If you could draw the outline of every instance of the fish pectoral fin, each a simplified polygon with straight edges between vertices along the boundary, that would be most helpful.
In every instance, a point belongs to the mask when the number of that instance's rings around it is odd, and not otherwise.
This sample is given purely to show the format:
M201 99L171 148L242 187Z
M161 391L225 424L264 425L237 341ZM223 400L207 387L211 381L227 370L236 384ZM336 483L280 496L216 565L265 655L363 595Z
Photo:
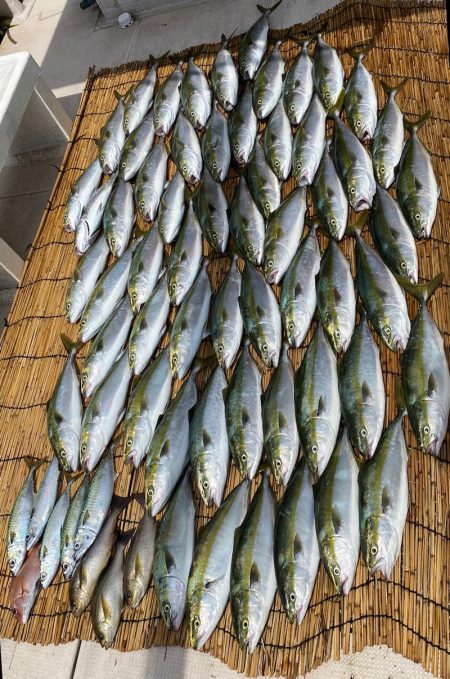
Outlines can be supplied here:
M139 414L141 415L146 413L148 410L148 403L146 398L144 397L143 397L141 402Z
M303 552L303 545L300 536L296 532L294 539L294 559L297 560Z
M110 620L112 616L112 608L109 603L106 599L104 595L102 594L100 598L100 602L104 620Z
M144 565L140 556L139 552L136 553L135 562L135 573L136 577L141 576L144 572Z
M57 424L61 424L64 420L64 417L57 412L55 411L54 417Z
M301 296L302 292L302 287L300 283L298 283L295 285L294 292L294 297L297 298Z
M250 588L259 583L261 579L260 571L259 570L258 565L254 562L253 561L250 571Z
M11 545L14 541L16 537L16 533L15 531L12 531L10 532L9 541Z
M342 298L340 293L338 289L334 286L333 289L333 295L335 303L338 304L341 300Z
M70 538L69 540L69 535L66 533L64 537L64 544L67 548L69 546Z
M325 400L323 396L321 395L318 402L317 411L317 416L319 417L325 410Z
M148 328L148 323L146 319L144 317L141 321L139 328L140 330L144 330Z
M259 305L256 305L256 312L258 316L260 319L264 317L265 315L265 309Z
M331 186L328 186L326 190L327 197L330 198L334 197L335 193L335 192Z
M181 253L180 261L182 262L186 262L188 257L186 250L183 250L182 255Z
M83 516L83 523L85 523L89 521L90 517L90 513L88 509L87 508Z
M229 316L228 311L224 308L222 311L222 320L223 322L227 322L229 320Z
M428 396L431 397L435 395L437 391L437 382L433 372L432 371L429 375L428 379L427 392Z
M417 176L415 177L414 178L414 183L416 192L420 191L423 187L422 183L421 182L418 178Z
M364 403L371 402L373 399L372 392L367 382L367 381L364 380L362 384L361 389L362 398Z
M187 330L188 326L188 324L186 320L186 318L183 318L181 322L181 331L183 331Z
M279 411L278 416L278 425L280 430L284 430L288 428L288 423L286 417L283 412Z
M167 547L165 548L164 549L164 555L166 570L168 574L176 568L176 563L174 558L169 549Z
M47 557L48 553L48 549L46 545L42 545L42 558L45 559Z
M241 413L241 421L243 426L246 426L250 421L250 416L246 408L242 408Z
M85 566L83 562L80 563L79 576L79 581L81 586L87 583L87 574Z
M142 273L145 269L144 262L142 261L140 261L138 267L138 273Z
M206 429L203 429L202 432L202 442L205 449L209 447L211 445L212 441L212 439L208 432L207 433Z
M170 441L167 439L166 439L160 451L160 457L164 457L163 456L168 454L170 450Z
M339 534L342 524L341 518L338 511L335 507L332 507L331 511L331 515L333 526L334 532L335 534Z
M389 490L385 485L382 492L382 509L383 513L388 514L390 509L392 505L392 498Z

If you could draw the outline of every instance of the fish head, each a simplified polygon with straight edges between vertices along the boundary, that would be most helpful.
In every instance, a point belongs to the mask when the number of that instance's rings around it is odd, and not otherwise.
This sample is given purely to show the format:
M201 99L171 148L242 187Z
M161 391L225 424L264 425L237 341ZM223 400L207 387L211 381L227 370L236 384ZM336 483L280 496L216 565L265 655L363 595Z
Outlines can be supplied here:
M36 516L32 516L29 523L25 539L26 545L27 550L30 550L37 542L42 534L42 530L40 524L40 520Z
M75 323L77 320L79 315L85 307L87 302L86 296L83 287L79 281L75 281L68 289L65 305L65 313L67 320L71 323Z
M127 106L125 110L123 122L123 128L126 135L130 134L139 126L142 117L139 110L138 106L132 104Z
M297 451L292 444L291 437L283 433L272 436L265 444L266 458L268 459L271 469L277 483L286 486L290 478L297 455Z
M80 460L81 466L89 471L89 472L93 470L102 453L106 446L106 443L102 429L99 425L94 422L92 422L83 428L80 441Z
M125 591L125 596L126 602L129 607L133 609L137 608L144 595L146 590L142 581L139 577L127 578L127 585Z
M72 546L66 546L63 550L61 560L61 566L63 573L63 575L66 580L71 579L75 569L76 563L74 556L73 544Z
M372 576L373 576L379 571L385 579L389 578L393 566L397 557L399 550L401 541L396 526L390 517L385 514L378 516L374 516L367 519L363 527L361 536L362 540L361 544L363 557Z
M349 202L355 212L359 212L371 209L373 197L375 192L375 185L373 177L366 173L360 172L362 173L351 175L347 183L347 190Z
M247 48L240 53L238 57L239 69L242 77L244 81L253 80L260 64L261 58L259 51L250 44Z
M130 233L128 229L120 226L116 224L114 231L114 233L108 232L107 236L107 240L110 251L113 256L117 258L122 255L128 243Z
M171 479L172 477L170 468L164 464L164 460L160 457L158 461L152 463L150 467L146 467L144 479L145 497L146 509L153 517L156 516L165 504L169 496L169 490L172 486Z
M281 273L274 258L272 253L270 251L265 253L263 266L264 274L266 279L269 284L279 284L281 277Z
M391 307L387 316L383 309L377 318L377 324L381 334L382 339L389 349L395 352L399 351L401 352L405 350L408 341L410 330L410 322L409 318L400 307Z
M24 584L12 597L11 602L11 609L20 624L25 624L28 620L34 603L38 585L30 588L28 584Z
M247 646L250 654L254 651L259 641L262 626L261 624L266 606L265 598L264 594L257 585L246 591L241 590L243 602L247 599L247 606L239 605L239 607L235 607L233 618L235 630L238 642L241 649Z
M223 481L226 475L220 465L209 455L200 455L197 462L195 470L195 476L200 493L205 504L210 507L213 502L218 507L221 503L223 495Z
M84 254L88 249L91 241L90 238L89 227L88 222L84 219L80 219L76 229L75 242L75 246L76 252L80 255Z
M338 594L348 595L352 585L357 562L358 552L355 547L348 538L342 535L333 535L322 543L322 553L324 557L324 564Z
M109 619L104 619L96 621L96 636L102 648L107 649L112 645L116 632L116 628L112 624Z
M358 451L367 459L371 458L374 454L382 431L383 419L380 415L377 408L364 404L363 410L360 416L356 416L355 420L351 429L351 439Z
M121 150L116 142L112 139L108 139L103 142L99 159L100 164L104 173L110 175L114 173L118 167L120 159Z
M221 81L220 91L216 94L218 94L218 100L223 109L228 112L231 112L234 108L237 102L238 96L238 90L234 83L229 79Z
M411 413L411 420L420 451L437 455L441 446L443 438L446 432L448 416L444 412L443 407L436 399L428 398L427 399L419 400L412 406Z
M204 128L210 113L210 106L206 100L201 95L193 94L187 103L187 117L195 130L201 130Z
M334 446L336 438L336 434L327 419L323 417L317 417L312 420L306 430L302 439L305 456L309 467L315 478L320 477L324 471Z
M16 576L20 569L25 559L26 553L26 548L25 543L20 543L15 540L15 536L12 534L12 540L10 536L10 541L7 548L7 553L8 565L11 572L13 576Z
M158 206L156 202L156 197L154 193L148 191L148 195L141 194L137 203L137 208L139 213L141 217L145 222L149 222L153 221L156 215L156 211Z
M40 563L40 573L39 577L41 586L44 590L48 587L52 580L51 566L49 563L49 559L43 556Z
M173 110L171 106L168 103L166 106L162 106L155 108L154 113L154 123L155 131L156 135L160 137L167 135L174 121L176 113Z
M381 187L385 189L389 188L395 180L394 168L393 166L385 162L384 158L377 158L379 157L373 159L373 163L375 175L378 182Z
M298 186L309 186L312 184L315 174L315 170L318 165L316 156L312 147L304 150L303 156L297 158L295 162L294 171Z
M178 272L174 272L174 276L169 273L168 280L168 289L169 297L171 305L176 306L179 304L185 295L186 286L183 277L179 276Z
M227 244L227 239L224 235L222 230L218 230L212 227L209 231L209 237L214 250L218 252L223 254L225 252Z
M250 132L246 128L242 128L236 136L233 145L233 154L236 161L239 166L247 165L252 149L253 149L254 139Z
M186 590L185 584L178 578L169 574L164 579L163 596L160 595L160 610L164 621L168 629L176 631L180 628L184 615L185 608Z
M290 347L299 348L310 326L310 315L307 308L300 300L296 300L295 307L295 311L289 303L283 310L283 318L287 339Z
M424 193L423 192L419 195L413 196L405 207L409 223L416 240L422 240L428 238L431 232L434 220L435 208L428 204L427 206Z
M139 417L138 421L129 425L126 429L124 439L124 453L126 462L133 462L136 469L144 457L150 442L153 436L153 430L147 418Z
M133 374L136 375L140 374L144 366L142 364L141 352L139 350L139 343L137 340L137 336L134 340L132 336L130 339L128 350L129 362L130 368Z
M190 598L188 616L188 628L190 643L194 649L200 650L208 639L212 632L211 621L216 620L220 612L221 607L220 602L221 588L221 582L217 580L206 580L201 590L193 592Z
M63 225L66 231L71 232L75 231L81 216L82 210L82 206L80 201L75 194L70 197L63 214Z
M299 625L301 623L307 611L309 600L311 596L312 588L313 584L311 574L305 569L296 567L294 578L288 578L284 585L283 590L280 594L283 600L283 603L289 622L292 623L296 620Z
M63 426L59 428L57 440L53 442L55 453L64 471L77 471L78 469L80 441L79 437L69 426Z
M74 556L76 561L78 562L91 545L96 537L95 533L91 531L88 527L81 525L77 531L74 541Z
M363 143L371 139L373 132L373 127L371 121L365 120L363 115L359 112L353 112L353 125L355 133L359 140Z
M354 325L354 320L344 307L334 309L330 312L326 313L323 321L331 345L335 353L339 354L346 351L350 342L353 333Z
M87 399L92 395L93 391L93 385L98 383L96 377L98 373L98 361L92 361L89 363L84 363L81 373L80 380L80 385L82 396Z
M279 356L279 347L275 335L272 337L262 333L259 333L256 339L256 349L267 368L275 368L278 366Z
M325 220L332 237L336 240L341 240L345 232L347 224L348 209L347 204L340 206L337 205L333 206L333 209L329 209L326 214Z

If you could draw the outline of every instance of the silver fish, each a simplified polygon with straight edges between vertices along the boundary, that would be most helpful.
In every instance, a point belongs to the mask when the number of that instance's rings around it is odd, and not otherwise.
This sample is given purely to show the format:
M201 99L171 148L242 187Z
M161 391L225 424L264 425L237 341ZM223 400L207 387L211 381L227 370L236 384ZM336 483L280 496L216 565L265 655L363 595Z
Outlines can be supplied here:
M252 84L247 82L230 119L230 138L233 155L236 162L240 167L248 163L256 139L258 127L258 121L253 109L252 96Z
M74 544L79 522L87 496L89 485L88 477L85 475L82 482L70 502L65 518L61 534L60 551L60 561L64 578L69 580L72 576L76 565Z
M269 15L280 5L282 0L278 0L272 7L265 8L257 4L257 8L262 15L250 28L243 36L240 41L238 53L238 62L240 74L244 80L253 80L262 60L266 50L269 27Z
M264 151L267 161L279 180L283 181L287 179L291 170L291 158L293 139L291 125L283 104L282 97L278 102L268 118L263 137L263 145Z
M126 181L131 180L138 172L149 153L153 144L155 135L153 119L153 111L147 114L139 125L130 135L127 139L124 146L119 165L119 176Z
M390 187L395 178L395 170L401 159L404 141L403 114L395 100L397 94L408 79L404 78L397 86L391 87L381 79L380 83L388 98L379 116L373 137L372 150L372 157L375 176L380 186L386 189Z
M196 196L195 207L198 220L203 234L215 251L224 253L227 247L229 234L229 225L228 216L229 212L228 203L222 188L221 184L216 182L211 175L206 167L203 172L201 184Z
M98 158L87 167L73 184L70 189L63 217L63 224L66 231L71 232L75 231L81 217L82 212L100 181L103 173Z
M313 59L313 78L315 89L319 95L324 106L328 110L335 105L343 87L344 75L344 71L340 60L335 49L323 40L320 33L316 36L316 42Z
M121 96L118 92L114 92L118 102L114 110L101 130L100 137L98 141L99 153L99 161L103 171L106 174L112 174L117 170L126 137L123 125L124 121L125 107L125 96Z
M153 116L155 131L158 136L164 136L168 134L178 114L180 106L180 89L184 74L182 68L182 62L179 62L172 73L165 81L158 90L155 96L153 110Z
M111 254L117 258L121 256L128 245L135 220L133 193L132 185L129 182L119 179L110 195L103 217L103 229Z
M171 139L171 147L172 157L180 173L188 184L194 184L200 180L203 166L200 144L194 128L182 112L180 112Z
M222 34L220 47L212 66L210 75L213 91L216 98L225 111L230 111L237 105L239 84L238 73L228 47L231 36L228 38Z
M228 272L221 286L214 297L211 312L211 338L214 350L219 364L222 368L229 369L234 362L241 343L243 332L243 323L239 303L241 287L241 275L237 265L237 258L235 255Z
M83 210L80 220L77 224L75 238L75 247L77 254L81 255L85 253L92 244L101 226L104 213L107 203L114 186L117 174L113 174L108 180L92 193L90 198Z
M242 257L256 265L262 264L265 233L265 221L263 216L253 199L244 176L242 174L231 205L230 214L230 231L239 252Z
M247 179L250 192L259 209L266 219L279 207L281 200L280 182L272 170L267 162L259 138L255 142L253 149L247 168Z
M186 296L191 288L199 270L201 264L203 243L202 238L202 231L193 207L193 202L191 198L188 203L183 220L179 235L169 257L167 272L167 281L170 300L172 305L179 306Z
M274 109L277 103L281 100L285 63L280 51L281 41L277 41L273 48L259 68L254 81L252 94L254 111L259 119L265 119Z
M133 312L137 313L145 302L147 302L155 288L161 274L161 270L163 259L163 245L160 238L157 224L154 224L147 234L145 234L135 252L131 263L127 285L128 294Z
M67 290L65 306L66 318L71 323L76 323L79 319L89 300L93 292L98 279L104 270L109 256L109 247L102 233L79 260L78 259L74 273L71 279Z
M325 142L326 112L317 94L315 94L312 99L307 111L298 128L294 137L292 149L292 166L293 172L299 186L307 186L312 184L319 166L323 153Z
M321 160L312 185L313 193L313 203L319 218L322 223L331 237L338 241L342 239L345 233L348 217L348 205L347 198L329 151L329 140L324 147Z
M40 485L34 497L32 512L25 537L27 550L30 550L39 540L43 533L57 498L59 479L59 470L57 457L53 457L50 463L46 469Z
M159 58L155 58L150 55L150 68L142 80L134 86L128 96L124 114L123 126L126 134L129 135L136 129L150 109L152 104L156 81L158 63L166 57L168 53L167 52Z
M220 183L224 181L228 173L231 160L231 151L228 130L228 121L220 110L216 104L212 114L207 123L201 139L201 144L202 156L205 164L215 181Z
M158 213L158 228L162 241L166 244L172 243L179 231L185 210L185 185L183 177L177 170L165 189L160 201Z
M40 580L42 588L45 589L51 584L57 572L60 562L60 550L62 530L69 505L70 497L70 490L73 480L67 483L66 488L57 501L51 513L43 534L40 550Z
M372 77L366 68L363 63L363 59L372 48L374 44L370 43L360 48L349 49L348 52L356 62L347 82L344 103L344 108L348 119L355 135L363 142L367 141L373 138L377 122L377 98Z
M147 158L142 165L137 176L135 186L135 198L138 211L142 219L146 222L153 221L156 217L159 205L164 189L166 181L167 164L169 156L164 142L160 141L150 152Z
M292 125L299 125L303 118L310 104L314 90L314 86L312 74L312 61L308 53L308 47L311 37L302 41L301 50L290 66L284 81L283 94L284 107Z
M137 608L142 600L148 589L152 573L155 544L156 527L154 519L144 511L143 515L136 531L132 539L125 559L124 570L124 595L128 606L133 609Z
M211 113L211 106L212 94L206 77L202 69L195 64L193 55L191 56L180 88L181 102L188 118L195 129L200 130L204 128Z

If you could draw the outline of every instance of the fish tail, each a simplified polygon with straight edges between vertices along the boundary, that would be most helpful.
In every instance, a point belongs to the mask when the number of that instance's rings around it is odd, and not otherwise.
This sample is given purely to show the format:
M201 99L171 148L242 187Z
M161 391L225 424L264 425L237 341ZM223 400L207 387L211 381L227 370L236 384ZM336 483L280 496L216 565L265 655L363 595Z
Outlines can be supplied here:
M327 111L327 117L335 119L340 117L339 116L344 102L345 94L345 89L343 88L340 93L338 97L334 106Z
M202 370L212 365L217 364L217 359L215 353L211 355L206 357L197 357L194 362L191 372L191 374L195 375Z
M40 459L33 458L32 456L25 456L23 459L30 471L33 471L40 467L40 466L48 461L48 460L44 458Z
M276 10L283 0L278 0L275 4L270 7L266 8L261 5L257 4L257 9L264 15L269 15Z
M360 214L355 222L347 225L346 229L346 233L351 236L355 237L360 236L362 230L368 218L370 210L368 210L360 213Z
M410 78L406 77L404 79L400 81L397 85L393 86L388 85L384 80L380 80L380 83L384 91L388 97L391 96L395 97L398 92L399 92L409 79Z
M355 61L361 60L362 61L367 54L371 51L374 46L374 42L372 38L369 41L359 45L349 48L345 50Z
M396 279L403 288L418 300L422 305L432 296L443 280L444 274L445 273L441 272L432 279L426 283L418 284L411 283L409 280L400 276L396 275Z
M405 118L403 120L405 128L412 134L417 132L425 123L431 115L431 111L427 110L418 120L414 121L410 121Z
M298 45L306 48L310 43L316 37L315 34L306 34L303 36L299 37L295 37L295 36L291 34L290 37L291 40Z
M169 56L170 52L170 49L163 54L158 57L156 57L150 54L149 57L150 66L153 66L161 63L165 58Z
M133 496L122 496L115 494L114 493L112 498L111 505L111 509L120 509L120 511L123 511L133 499Z
M63 474L64 478L66 482L67 486L71 486L74 482L84 475L84 470L80 470L75 472L69 471L64 471Z
M138 493L134 493L133 497L136 501L144 510L146 509L145 504L145 494L142 492L136 492Z
M62 333L61 338L63 345L69 356L74 355L80 350L83 345L83 341L75 341L69 338L66 334Z
M230 41L235 34L237 30L237 27L235 27L231 34L227 37L224 33L222 33L221 38L221 46L225 48L227 48L229 44Z
M325 31L328 25L328 21L324 21L315 32L312 37L312 39L318 40L322 35Z

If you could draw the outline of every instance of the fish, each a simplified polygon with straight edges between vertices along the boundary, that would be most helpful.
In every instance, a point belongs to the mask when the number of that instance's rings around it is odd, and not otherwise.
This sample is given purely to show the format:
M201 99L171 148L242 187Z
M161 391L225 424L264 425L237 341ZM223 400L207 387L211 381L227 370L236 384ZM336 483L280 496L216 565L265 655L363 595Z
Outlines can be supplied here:
M256 74L253 85L253 105L255 113L258 119L263 119L267 118L281 99L285 66L284 60L280 52L280 48L282 41L278 40L264 61L259 68Z
M283 607L290 623L301 624L307 612L319 567L320 557L316 533L314 509L313 479L304 457L300 461L285 492L278 514L275 527L275 542L274 546L275 566L278 589Z
M312 72L315 89L319 96L323 105L327 111L336 105L339 96L343 88L344 76L344 70L340 60L335 49L325 41L319 32L316 37L316 41L313 59L313 67Z
M321 266L317 286L317 304L321 321L330 343L336 354L345 353L351 340L355 326L356 306L356 298L350 264L335 240L331 239L321 261Z
M233 626L241 650L246 647L250 654L254 651L264 630L275 595L277 586L274 562L274 547L275 499L268 483L268 476L265 474L253 498L246 516L239 530L233 552L231 570L231 586L230 597Z
M326 111L321 102L319 96L315 94L294 136L292 150L292 165L293 173L299 186L308 186L312 184L318 169L323 153L325 143L326 121L327 116Z
M153 145L155 134L153 118L153 111L150 111L143 119L141 123L133 131L126 140L122 153L119 165L119 175L124 181L129 181L135 177L149 153Z
M312 187L313 203L316 211L321 223L333 240L340 241L344 237L348 219L348 204L346 194L330 154L329 141L327 141L324 148L321 160L313 181Z
M79 447L83 409L80 388L78 371L75 359L76 354L83 344L73 341L65 335L61 335L61 340L68 355L65 365L58 378L47 408L47 428L49 439L56 457L65 471L77 471L79 463Z
M180 628L185 612L188 579L194 551L194 542L195 538L194 521L195 510L189 478L187 473L175 492L167 510L158 527L155 545L153 568L153 578L156 596L160 612L167 628L175 631Z
M298 348L302 343L310 327L316 308L316 286L315 281L320 269L320 250L316 235L317 223L313 223L307 235L302 241L283 278L280 297L280 310L283 324L290 347Z
M154 128L157 136L164 136L168 134L178 114L180 106L180 89L184 74L182 67L182 60L176 64L174 71L161 85L155 95L153 109Z
M237 265L238 257L234 256L226 276L219 289L213 299L211 310L211 339L218 363L223 369L229 369L234 362L241 344L243 333L243 322L239 304L239 300L241 289L241 275Z
M266 457L277 483L287 485L296 463L299 452L300 445L295 416L294 387L294 371L289 358L288 351L289 346L286 341L282 347L279 365L274 373L267 389L264 395L263 412L264 449Z
M160 237L156 223L148 232L144 234L141 242L134 253L129 272L127 287L129 297L133 313L137 313L148 300L153 292L161 275L163 259L163 244Z
M203 234L208 242L215 251L223 254L226 250L228 244L229 232L229 211L228 203L222 188L221 184L216 182L211 175L205 166L203 173L199 189L195 197L195 208L198 220Z
M84 255L97 237L102 221L106 206L116 181L117 173L113 173L109 179L98 188L94 190L82 212L81 216L76 228L75 237L75 248L77 255Z
M369 154L353 132L344 124L339 115L341 105L342 93L336 106L327 113L334 120L332 150L332 156L350 205L354 211L359 212L369 209L372 205L372 201L376 190L376 184L373 172L372 164Z
M155 220L158 210L159 205L164 189L166 181L167 166L169 155L164 142L160 141L152 149L138 172L134 188L135 200L138 212L144 222L149 222Z
M29 618L30 614L40 590L39 563L39 551L40 547L37 543L29 552L26 559L17 575L11 580L10 589L10 595L11 609L19 624L26 624Z
M245 330L254 348L266 367L270 368L277 367L281 348L282 328L280 311L276 297L272 289L265 280L261 272L251 264L246 263L242 273L242 284L240 300L241 310Z
M126 295L116 308L111 316L91 344L87 355L84 361L81 373L81 393L85 399L89 399L104 380L119 356L125 347L133 320L133 314L129 299Z
M281 4L282 0L278 0L275 4L267 8L257 5L258 11L262 14L259 18L242 37L239 44L238 53L238 65L240 74L244 81L249 80L253 80L264 56L266 50L269 27L269 18L272 12Z
M103 174L98 158L96 158L81 174L71 186L63 215L63 225L66 232L75 232L83 211L86 206L93 192L97 189Z
M29 551L40 539L44 531L51 513L55 504L57 497L59 481L59 469L57 457L53 457L50 463L45 470L40 486L34 496L31 516L29 521L25 538L27 550Z
M230 119L230 125L229 132L232 152L235 160L238 166L245 166L248 162L256 139L258 128L258 121L253 109L252 96L252 84L248 81L245 85Z
M190 290L197 276L201 265L203 244L201 228L195 212L191 195L189 199L179 234L169 256L167 268L167 282L170 300L172 306L179 306Z
M134 252L140 241L136 241L126 250L124 254L111 265L99 279L85 308L81 317L79 329L79 340L84 343L91 339L101 328L111 315L117 305L123 297L126 291L130 268Z
M373 457L364 463L359 475L359 504L360 538L363 558L372 576L379 572L385 579L389 579L394 565L400 553L403 532L408 509L408 477L407 473L408 453L402 426L402 422L406 411L403 403L403 408L383 433Z
M418 280L418 258L414 236L411 231L396 200L383 188L378 185L369 218L369 229L376 247L384 262L393 273L406 278L411 282L417 284Z
M421 240L429 238L435 220L440 189L438 188L429 153L423 145L417 135L418 131L429 118L431 112L427 112L414 122L403 120L405 127L411 135L405 144L399 164L396 181L397 196L403 213L416 239Z
M72 612L78 618L85 610L91 601L97 583L101 575L106 568L112 554L117 537L117 526L119 515L128 504L131 499L112 496L111 510L100 529L95 539L89 548L77 563L74 573L69 585L69 596Z
M379 348L375 342L369 329L366 316L363 312L347 351L343 359L339 375L339 387L342 415L351 441L358 452L366 458L370 458L376 450L382 431L385 412L386 397L380 358Z
M346 86L344 102L344 107L347 118L353 131L361 142L365 142L373 138L377 122L377 98L372 77L364 65L363 60L373 47L373 41L367 44L347 50L348 54L356 61L349 77Z
M85 254L78 259L74 272L67 289L65 305L65 312L67 320L71 323L77 323L81 316L95 288L96 283L105 269L109 254L109 247L102 233L93 244L88 249Z
M137 316L132 328L128 344L128 354L130 367L133 375L140 375L151 359L157 347L165 332L170 309L170 301L168 291L166 275L163 275L154 291Z
M124 424L124 454L126 462L132 462L135 468L138 468L148 449L152 439L159 419L164 413L169 402L172 388L172 374L170 369L168 348L166 347L148 367L133 389L128 401Z
M361 226L357 223L349 228L349 232L355 235L356 241L356 285L366 312L374 328L386 346L393 351L403 351L406 346L410 332L410 322L405 297L399 284L377 252L366 243L360 234Z
M263 216L252 197L247 182L242 174L231 205L229 228L239 254L245 259L256 265L262 264L265 233L265 221Z
M338 594L347 596L352 586L360 550L359 519L358 476L359 471L346 429L342 428L326 469L315 487L315 522L321 560Z
M114 553L108 565L99 580L93 594L91 608L91 619L94 632L103 649L108 649L112 645L118 629L124 604L124 550L133 531L129 531L125 533L119 532L115 545Z
M42 589L47 589L52 582L57 572L60 562L60 551L62 531L70 500L70 489L75 478L67 480L66 488L57 501L51 513L43 534L40 549L40 580Z
M194 128L184 114L180 111L171 139L171 148L172 158L178 170L188 184L192 185L197 183L201 178L203 163L200 145L197 135Z
M121 256L128 245L135 220L133 193L132 185L122 179L119 179L110 195L103 217L103 229L111 254L117 258Z
M251 480L256 474L261 460L263 449L263 427L261 401L262 392L261 375L257 366L249 352L249 340L246 339L231 379L228 390L225 404L226 418L229 445L232 457L242 477L247 477Z
M268 283L279 284L287 270L296 252L303 233L306 209L306 187L296 187L270 216L268 221L264 243L264 258L263 265L264 275Z
M263 147L266 159L272 170L280 181L286 180L290 174L291 170L291 152L293 140L291 125L283 104L281 97L268 118L263 137Z
M169 53L168 51L158 58L149 55L150 68L144 77L133 87L128 96L124 114L123 127L126 134L129 135L138 127L146 114L148 114L153 102L153 98L156 82L158 65Z
M108 175L115 173L118 167L120 158L126 138L124 128L125 102L128 92L122 96L116 90L114 94L118 102L114 110L101 130L99 139L97 143L99 150L99 162L104 173Z
M31 518L33 506L34 495L35 473L38 468L43 464L45 460L37 460L30 457L25 457L24 460L29 470L28 475L15 500L9 517L6 537L8 566L13 576L16 576L24 563L26 555L26 538L28 526Z
M404 141L403 114L395 100L397 94L409 79L405 78L397 85L392 87L381 79L380 83L387 96L387 101L379 116L373 137L372 148L372 158L375 177L381 187L387 189L393 184L395 177L395 171L401 159Z
M297 56L290 65L285 77L283 89L283 101L285 109L291 124L295 126L299 125L303 118L310 104L314 91L314 86L312 72L312 61L308 52L308 46L311 41L312 37L307 37L300 42L301 48Z
M60 561L64 577L66 580L71 578L76 567L74 543L81 514L88 494L89 484L88 476L86 474L70 502L64 521L61 533L60 550Z
M190 645L197 650L201 649L214 631L225 610L230 594L230 584L231 564L235 534L245 517L248 501L248 481L244 480L227 497L214 516L204 528L195 550L189 576L187 591L187 616Z
M127 604L131 609L137 609L148 589L152 574L153 560L155 547L156 527L154 519L145 511L133 536L125 559L124 568L124 597Z
M81 559L96 539L104 523L111 505L113 494L114 483L116 476L114 468L113 451L111 447L107 454L99 464L91 480L83 509L78 524L74 544L74 556L77 563Z
M183 177L177 169L172 179L167 184L159 204L157 223L159 233L164 244L172 243L178 234L179 230L185 210L185 186Z
M157 515L168 501L188 462L189 414L197 400L197 390L195 382L195 376L198 369L195 366L189 377L170 404L156 428L147 453L144 470L144 486L146 510L153 516Z
M123 415L130 381L132 376L128 358L128 351L124 349L101 384L97 389L89 402L83 416L80 443L80 458L81 466L89 471L93 470L112 438L117 425Z
M302 450L315 481L323 475L331 456L337 440L341 415L336 358L326 336L322 325L318 323L316 330L307 350L296 376L295 387L296 417Z
M426 284L414 286L402 278L398 279L402 286L419 300L419 309L413 322L408 342L401 360L401 375L407 410L413 432L419 447L422 452L438 455L447 431L450 403L450 376L443 339L427 308L426 303L443 280L442 272Z
M224 396L227 388L227 382L223 370L218 365L212 373L196 405L189 429L189 454L193 480L198 489L203 500L207 506L214 504L219 507L222 501L229 465L229 449L227 433Z
M202 339L207 335L206 330L212 293L207 270L209 261L204 259L197 277L182 303L174 320L170 334L169 347L170 365L174 379L183 379L192 363L200 346Z
M255 142L247 167L247 181L250 192L258 208L266 219L279 207L281 200L280 182L270 167L266 160L259 137Z
M191 56L188 61L188 65L184 75L180 90L181 102L184 110L195 130L203 130L210 116L211 112L212 95L208 81L202 69L194 63L195 56Z
M220 46L211 69L210 76L213 91L216 99L225 111L230 112L235 108L238 100L239 76L232 57L229 50L229 42L232 36L227 37L222 33Z
M201 148L203 160L211 175L215 182L221 183L226 179L231 161L231 151L228 130L228 122L217 104L209 118L201 138Z

